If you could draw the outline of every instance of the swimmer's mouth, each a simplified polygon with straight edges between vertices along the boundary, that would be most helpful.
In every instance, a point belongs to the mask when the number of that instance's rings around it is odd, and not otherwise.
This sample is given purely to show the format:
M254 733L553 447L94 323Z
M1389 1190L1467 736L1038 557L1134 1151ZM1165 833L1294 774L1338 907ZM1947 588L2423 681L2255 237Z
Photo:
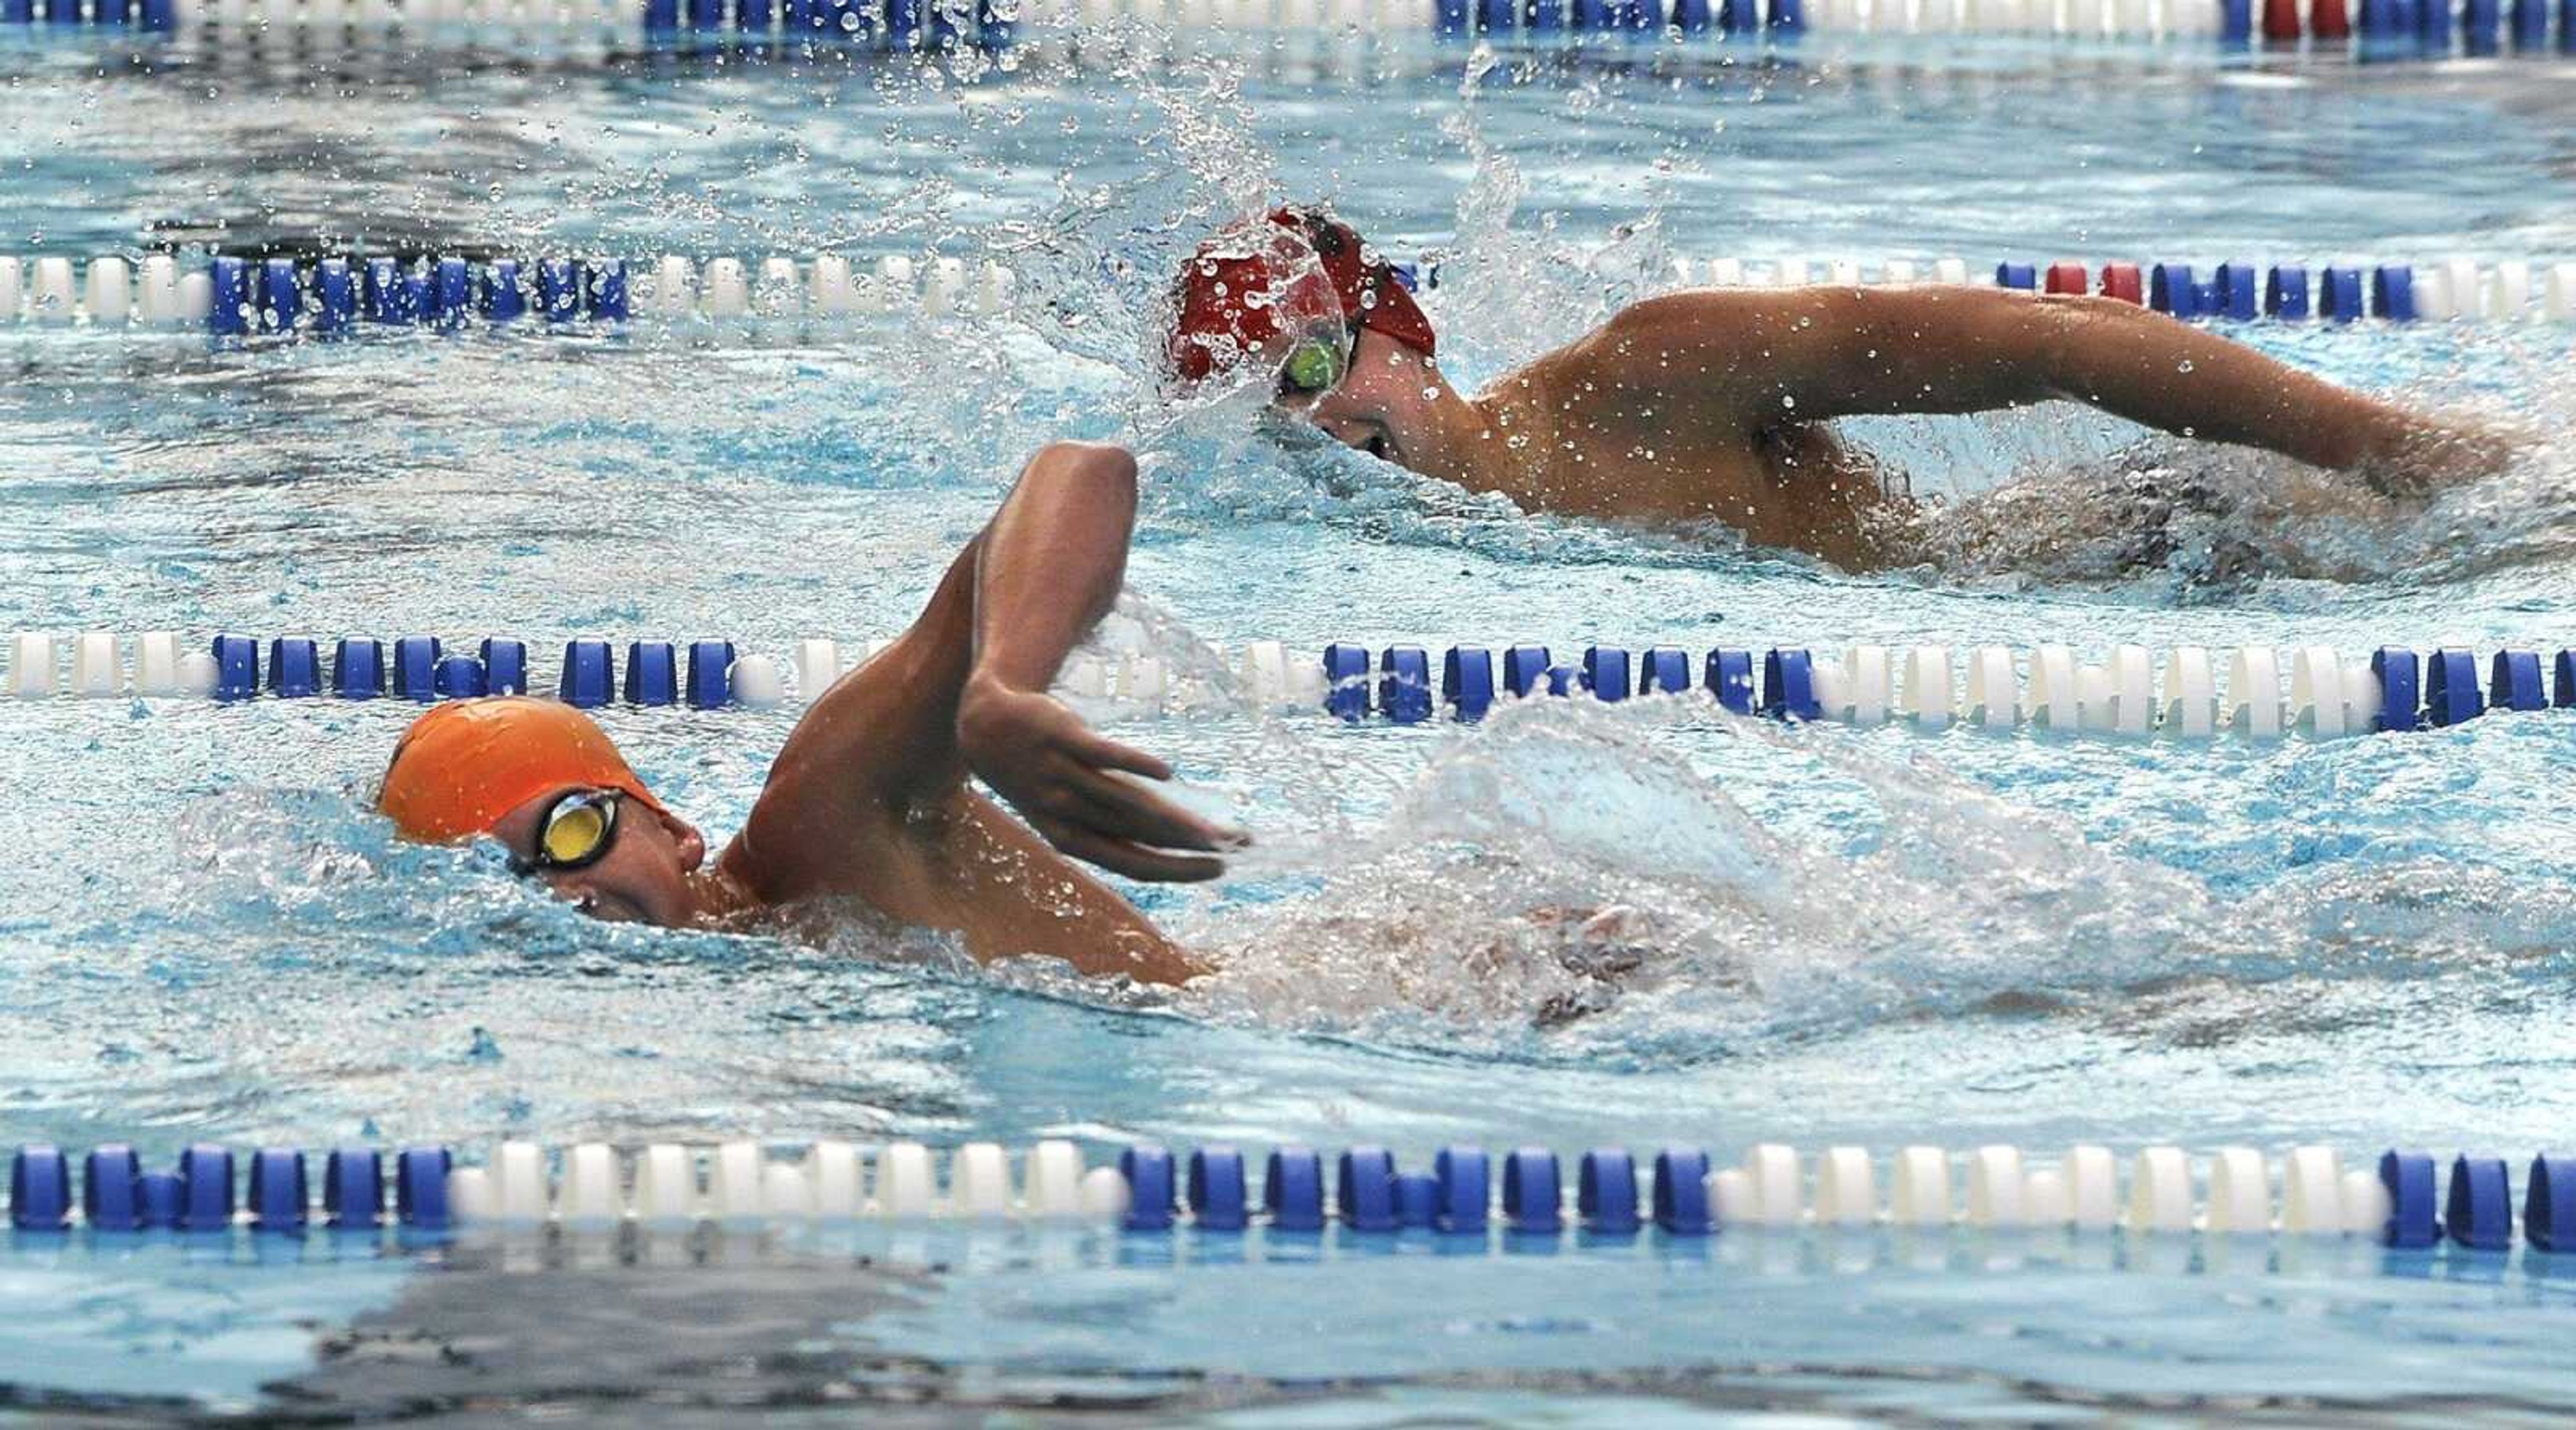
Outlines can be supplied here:
M1344 443L1310 420L1268 409L1257 420L1257 429L1261 435L1290 455L1327 453L1340 450L1357 451L1381 461L1408 468L1401 445L1389 431L1377 429L1362 443Z

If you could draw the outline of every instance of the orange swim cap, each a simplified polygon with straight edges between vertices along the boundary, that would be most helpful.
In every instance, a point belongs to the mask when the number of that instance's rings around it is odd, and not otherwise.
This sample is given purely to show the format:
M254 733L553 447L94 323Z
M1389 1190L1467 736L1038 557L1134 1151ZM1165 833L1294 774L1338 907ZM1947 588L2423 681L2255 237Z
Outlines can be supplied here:
M403 839L444 844L487 832L516 807L543 794L571 787L620 789L659 813L664 811L594 720L569 705L521 695L464 700L437 705L419 717L396 746L377 801L377 810L392 819Z

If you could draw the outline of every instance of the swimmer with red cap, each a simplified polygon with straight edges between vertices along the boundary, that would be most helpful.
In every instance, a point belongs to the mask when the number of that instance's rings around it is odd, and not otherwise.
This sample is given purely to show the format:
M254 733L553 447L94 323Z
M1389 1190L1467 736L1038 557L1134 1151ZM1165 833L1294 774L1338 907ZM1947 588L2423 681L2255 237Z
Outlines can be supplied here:
M955 557L922 615L900 639L820 696L788 737L742 830L709 867L705 837L653 795L593 719L556 702L511 696L439 705L421 716L394 750L376 805L405 839L442 843L489 836L507 849L514 869L599 917L669 926L733 924L765 911L852 904L898 924L955 933L976 958L1051 954L1087 973L1177 984L1200 971L1188 955L1076 860L1145 881L1202 881L1223 872L1217 853L1242 841L1151 792L1171 771L1156 757L1102 738L1046 693L1065 657L1107 610L1121 587L1136 501L1136 465L1120 448L1058 442L1036 455L990 523ZM1011 803L1025 824L968 785L971 776Z
M1909 503L1888 493L1884 474L1826 425L1839 416L1969 413L2072 399L2173 434L2262 447L2326 469L2359 473L2383 490L2498 469L2512 454L2507 442L2347 391L2205 331L2117 299L1958 286L1735 288L1680 292L1635 304L1589 335L1506 374L1469 399L1441 376L1432 326L1391 267L1348 226L1318 208L1285 208L1230 228L1198 249L1175 281L1166 365L1184 390L1236 375L1275 385L1274 405L1355 449L1473 490L1500 492L1525 508L1600 519L1722 522L1758 545L1796 549L1855 570L1901 559L1891 540Z

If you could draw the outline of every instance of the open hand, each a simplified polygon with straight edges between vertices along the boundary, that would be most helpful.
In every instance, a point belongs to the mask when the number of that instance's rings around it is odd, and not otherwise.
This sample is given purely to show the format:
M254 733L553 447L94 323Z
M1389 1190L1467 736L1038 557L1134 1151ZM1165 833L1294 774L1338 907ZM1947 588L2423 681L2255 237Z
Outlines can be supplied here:
M2424 497L2437 490L2500 473L2523 453L2526 445L2508 433L2479 423L2429 421L2411 433L2393 451L2363 466L2362 477L2373 489L2387 496Z
M1241 845L1242 837L1193 816L1117 772L1159 781L1171 778L1170 767L1153 756L1102 737L1058 701L1046 695L979 679L969 681L959 705L958 744L972 772L1012 805L1050 843L1068 855L1141 881L1190 882L1217 878L1225 868L1218 858L1169 851L1216 851Z

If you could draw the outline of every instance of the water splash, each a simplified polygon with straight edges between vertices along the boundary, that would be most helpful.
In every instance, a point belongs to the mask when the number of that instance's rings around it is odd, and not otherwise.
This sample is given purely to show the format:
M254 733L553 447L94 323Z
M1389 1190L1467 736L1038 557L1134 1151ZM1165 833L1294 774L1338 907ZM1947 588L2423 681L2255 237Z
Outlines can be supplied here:
M1927 578L1946 581L2008 579L2024 584L2119 585L2180 604L2233 597L2266 580L2427 583L2468 579L2499 569L2564 563L2576 550L2576 465L2555 446L2542 446L2500 474L2418 498L2382 496L2357 479L2267 453L2156 437L2104 459L2033 466L1997 487L1932 503L1898 539Z
M1481 730L1451 738L1399 798L1383 826L1248 921L1181 919L1182 931L1211 949L1223 971L1192 996L1204 1013L1420 1043L1602 1061L1707 1056L1732 1046L2024 993L2168 974L2192 963L2187 933L2212 913L2213 898L2190 877L2095 850L2064 821L2017 807L1927 769L1894 767L1794 732L1730 721L1739 756L1792 762L1863 792L1876 806L1869 832L1846 849L1794 842L1775 834L1664 740L1674 706L1647 700L1622 709L1577 702L1535 702L1504 708Z

